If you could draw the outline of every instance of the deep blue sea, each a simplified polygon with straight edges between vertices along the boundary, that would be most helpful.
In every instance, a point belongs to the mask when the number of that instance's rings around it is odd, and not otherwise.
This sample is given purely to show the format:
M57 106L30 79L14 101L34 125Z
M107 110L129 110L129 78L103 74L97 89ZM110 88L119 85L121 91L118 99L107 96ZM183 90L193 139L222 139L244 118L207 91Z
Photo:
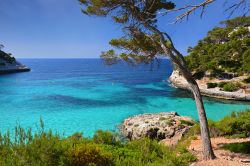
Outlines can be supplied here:
M40 117L43 119L46 129L52 129L57 132L66 136L70 135L76 132L83 132L84 136L92 136L96 130L100 129L107 130L116 130L118 125L126 118L133 115L145 113L168 112L175 111L182 115L190 116L197 120L197 113L194 101L189 93L185 91L172 88L167 81L171 73L172 68L168 60L162 60L158 63L147 65L132 66L125 63L121 63L111 66L104 65L102 61L98 59L21 59L21 62L32 68L31 72L2 75L0 77L0 132L4 133L8 130L13 131L14 127L18 124L26 128L32 127L34 130L38 129ZM250 107L250 103L216 100L204 98L205 106L207 113L209 119L218 120L229 114L233 111L239 111Z

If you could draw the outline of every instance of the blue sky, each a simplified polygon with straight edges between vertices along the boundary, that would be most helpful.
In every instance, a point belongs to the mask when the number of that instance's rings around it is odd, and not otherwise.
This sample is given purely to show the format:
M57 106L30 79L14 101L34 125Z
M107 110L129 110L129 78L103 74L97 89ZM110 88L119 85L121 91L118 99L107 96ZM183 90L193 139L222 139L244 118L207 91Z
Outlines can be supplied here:
M86 16L81 13L80 6L77 0L0 0L0 43L5 45L4 51L12 53L16 58L99 58L100 52L111 48L108 43L110 39L121 36L121 27L113 23L110 18L104 18L90 17ZM198 40L203 38L209 30L215 26L218 26L220 21L227 19L228 15L224 13L223 4L222 6L223 0L219 0L207 8L204 17L200 19L198 10L195 14L191 15L188 21L185 20L177 24L171 24L173 21L173 16L171 13L169 16L160 18L160 29L169 32L173 39L177 47L182 53L186 54L186 49L190 46L194 46L198 41ZM199 0L182 0L182 5L188 2L199 2Z

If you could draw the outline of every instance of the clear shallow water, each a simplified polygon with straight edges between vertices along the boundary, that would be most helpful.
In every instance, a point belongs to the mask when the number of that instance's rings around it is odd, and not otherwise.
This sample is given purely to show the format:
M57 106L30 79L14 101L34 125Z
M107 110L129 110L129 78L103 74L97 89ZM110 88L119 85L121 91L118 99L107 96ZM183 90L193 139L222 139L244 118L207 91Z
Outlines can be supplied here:
M0 76L0 132L12 131L17 124L26 128L31 127L36 130L41 116L47 129L51 129L67 136L77 132L83 132L85 136L92 136L95 131L99 129L108 130L115 130L117 126L126 118L133 115L145 113L164 112L176 111L181 115L187 115L197 119L197 114L194 101L187 92L170 87L166 81L172 70L168 60L162 60L160 64L152 66L141 65L136 67L130 66L124 63L111 66L105 66L99 59L49 59L23 59L22 62L32 68L32 72L7 75ZM229 114L233 111L239 111L250 107L250 103L228 102L209 99L205 97L205 105L208 117L214 120L218 120Z

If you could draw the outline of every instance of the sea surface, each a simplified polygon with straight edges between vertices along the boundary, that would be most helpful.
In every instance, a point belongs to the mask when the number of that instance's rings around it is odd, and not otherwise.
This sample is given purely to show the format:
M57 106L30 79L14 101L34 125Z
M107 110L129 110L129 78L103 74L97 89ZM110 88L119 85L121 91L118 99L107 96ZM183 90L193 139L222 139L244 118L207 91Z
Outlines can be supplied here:
M84 136L93 136L94 132L99 129L116 131L117 127L124 119L134 115L146 113L169 112L175 111L179 113L177 114L190 116L197 120L197 113L194 101L188 92L171 87L167 80L173 70L168 60L161 60L150 65L142 65L134 66L123 63L110 66L105 65L100 59L21 59L21 62L32 68L31 72L2 75L0 77L0 132L6 133L9 129L12 133L15 126L20 125L27 129L30 127L34 130L38 129L40 118L44 121L46 129L51 129L64 136L68 136L76 132L83 132ZM208 118L218 120L234 111L239 111L250 107L250 102L236 102L210 99L204 97L205 106Z

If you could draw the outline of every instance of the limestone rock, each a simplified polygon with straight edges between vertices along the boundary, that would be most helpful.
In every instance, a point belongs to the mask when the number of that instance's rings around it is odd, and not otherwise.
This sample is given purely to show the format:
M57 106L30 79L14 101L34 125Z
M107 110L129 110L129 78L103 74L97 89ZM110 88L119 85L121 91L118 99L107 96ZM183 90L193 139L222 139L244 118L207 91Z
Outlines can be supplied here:
M169 113L147 114L143 114L128 118L128 119L124 120L124 121L120 128L122 134L131 140L134 140L139 139L145 137L149 137L149 138L161 140L166 139L174 140L173 142L177 143L180 138L189 130L194 123L192 119L188 117L180 116L175 112L169 112Z
M197 82L199 86L201 94L204 96L212 97L217 98L231 100L248 101L250 101L250 95L249 93L245 93L245 91L241 91L231 92L222 91L218 88L215 88L207 89L207 87L203 85L197 80ZM187 82L181 74L176 70L175 69L169 79L170 82L174 87L183 89L190 90L189 84Z

